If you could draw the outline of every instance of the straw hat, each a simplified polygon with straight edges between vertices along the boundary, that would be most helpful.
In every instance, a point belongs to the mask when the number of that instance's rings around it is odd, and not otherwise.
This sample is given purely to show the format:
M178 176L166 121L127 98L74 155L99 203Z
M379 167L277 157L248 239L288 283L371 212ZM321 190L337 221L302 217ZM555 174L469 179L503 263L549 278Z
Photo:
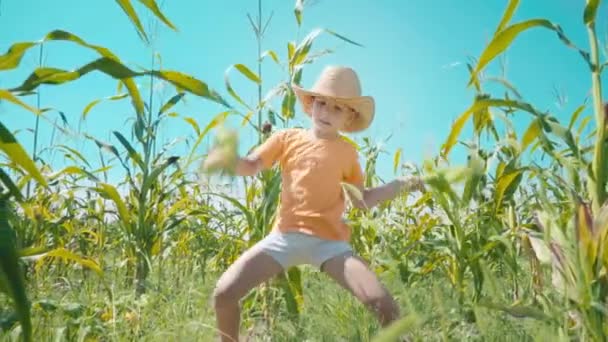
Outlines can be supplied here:
M361 85L358 77L356 73L352 68L339 66L329 66L324 69L314 85L310 90L306 90L296 85L292 85L294 92L300 101L303 110L307 115L312 116L313 97L322 97L331 98L351 108L359 114L353 123L344 129L347 132L354 132L361 131L369 127L374 117L375 105L373 97L361 95Z

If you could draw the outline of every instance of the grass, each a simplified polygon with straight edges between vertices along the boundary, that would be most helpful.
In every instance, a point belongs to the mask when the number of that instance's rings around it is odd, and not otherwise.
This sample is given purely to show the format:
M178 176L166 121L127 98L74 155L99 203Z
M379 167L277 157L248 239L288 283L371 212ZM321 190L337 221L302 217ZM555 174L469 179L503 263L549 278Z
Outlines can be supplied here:
M154 271L151 275L149 291L137 299L131 282L118 266L113 273L106 273L111 297L94 274L72 267L65 269L61 266L45 268L31 277L29 282L32 304L33 337L37 341L215 341L215 315L209 300L218 274L205 274L202 266L191 260L179 260L181 262L168 264L165 270L165 286L154 286L159 276ZM241 334L251 336L251 341L371 341L380 329L373 315L327 276L308 266L303 266L304 303L302 311L296 320L291 317L278 293L271 302L270 319L264 320L260 305L244 305ZM429 319L411 334L415 341L506 341L528 341L541 331L542 326L536 321L514 318L498 311L482 308L466 309L460 306L452 289L442 275L433 273L406 284L401 279L397 270L389 268L381 274L381 279L398 300L403 314L415 314ZM1 335L1 341L15 341L19 325ZM500 290L501 278L497 277L497 293L501 293L504 301L509 302L510 292ZM246 300L253 300L261 287L253 291ZM271 287L270 296L275 294Z

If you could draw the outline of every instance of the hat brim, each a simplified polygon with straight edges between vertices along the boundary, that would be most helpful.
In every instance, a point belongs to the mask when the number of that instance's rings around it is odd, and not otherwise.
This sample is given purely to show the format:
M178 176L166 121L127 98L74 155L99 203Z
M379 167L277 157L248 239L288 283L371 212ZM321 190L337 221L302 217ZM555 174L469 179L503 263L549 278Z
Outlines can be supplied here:
M292 88L298 99L301 105L303 112L312 117L312 107L314 97L321 97L330 98L340 103L347 105L359 114L356 120L352 122L352 124L344 128L344 131L349 133L358 132L364 130L370 126L373 120L375 113L375 102L373 98L369 96L351 97L338 97L308 90L292 84Z

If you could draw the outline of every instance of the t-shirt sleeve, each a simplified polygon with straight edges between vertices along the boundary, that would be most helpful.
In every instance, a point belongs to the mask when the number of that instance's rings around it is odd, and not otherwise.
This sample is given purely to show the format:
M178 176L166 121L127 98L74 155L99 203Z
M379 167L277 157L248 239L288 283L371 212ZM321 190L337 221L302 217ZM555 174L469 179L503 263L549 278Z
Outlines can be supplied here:
M273 134L265 141L262 144L255 148L250 156L259 158L262 162L264 168L267 169L273 166L281 157L283 153L284 147L284 141L285 131L280 131Z
M354 152L351 161L349 169L345 178L345 182L349 183L360 188L363 188L364 182L364 173L360 164L358 160L358 156L356 152Z

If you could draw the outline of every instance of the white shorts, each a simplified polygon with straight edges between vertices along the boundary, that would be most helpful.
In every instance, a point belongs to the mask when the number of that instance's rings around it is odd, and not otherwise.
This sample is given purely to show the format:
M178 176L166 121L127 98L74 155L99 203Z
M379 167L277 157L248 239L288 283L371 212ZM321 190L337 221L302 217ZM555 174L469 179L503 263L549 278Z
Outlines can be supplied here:
M348 242L342 241L327 240L314 236L302 233L294 232L283 233L278 231L273 231L251 248L259 249L272 257L286 270L291 267L304 264L312 265L320 269L325 262L332 258L348 253L352 253L352 249Z

